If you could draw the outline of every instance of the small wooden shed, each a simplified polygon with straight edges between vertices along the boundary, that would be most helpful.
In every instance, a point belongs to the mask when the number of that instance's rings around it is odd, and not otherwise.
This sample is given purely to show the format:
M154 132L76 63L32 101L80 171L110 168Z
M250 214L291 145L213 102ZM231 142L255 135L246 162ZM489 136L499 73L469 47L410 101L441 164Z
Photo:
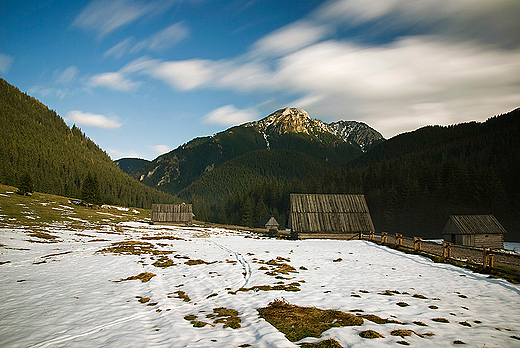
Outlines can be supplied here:
M442 232L444 241L456 244L475 247L503 248L504 234L507 233L505 229L493 215L451 215Z
M183 203L184 204L152 204L152 222L155 224L182 224L191 223L193 220L192 205Z
M361 233L369 233L375 231L366 201L364 195L330 194L290 194L290 210L288 216L288 226L291 230L291 238L296 239L320 238L337 239L350 239L359 238Z
M272 215L267 214L259 223L260 227L269 230L269 233L274 235L276 234L278 230L279 224L273 215Z

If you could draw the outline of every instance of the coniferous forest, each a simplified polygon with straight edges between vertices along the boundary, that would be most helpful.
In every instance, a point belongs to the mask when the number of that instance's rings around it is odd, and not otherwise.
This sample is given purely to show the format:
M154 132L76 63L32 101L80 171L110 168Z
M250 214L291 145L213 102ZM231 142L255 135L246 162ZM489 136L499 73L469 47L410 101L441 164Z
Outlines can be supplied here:
M506 240L520 242L520 108L506 114L493 117L482 123L472 122L449 126L429 126L396 136L383 142L365 153L355 153L338 147L330 148L293 134L288 137L299 144L311 144L312 152L299 151L303 147L258 150L258 146L246 149L227 146L225 151L238 152L227 160L212 167L197 179L190 184L179 187L176 192L182 199L192 202L196 220L255 227L266 214L273 214L281 225L285 226L290 193L352 193L365 195L376 230L428 238L440 238L445 223L451 214L494 214L507 230ZM136 173L146 173L149 162L130 176L123 172L109 157L76 126L68 127L60 116L38 101L0 79L0 183L18 187L22 191L37 191L82 199L96 204L103 203L149 208L152 203L175 203L181 199L142 184L136 179ZM252 132L236 128L223 134L243 147L235 138ZM189 143L210 141L204 138ZM181 150L191 150L187 144Z
M61 117L34 98L27 95L0 78L0 183L18 187L29 178L33 189L36 191L76 198L83 198L88 191L87 197L95 203L101 203L150 208L152 203L176 202L173 196L143 185L125 173L91 140L76 126L68 127ZM97 192L92 193L91 186L96 187Z
M283 180L264 180L252 188L223 197L216 203L207 203L202 195L192 196L197 219L226 223L254 226L267 212L273 214L283 227L286 220L290 193L353 193L365 195L376 230L428 238L441 238L441 232L450 214L494 214L507 230L506 240L520 240L520 136L520 108L507 114L491 118L483 123L473 122L445 127L439 126L430 126L394 137L351 162L343 168L331 170L321 175Z

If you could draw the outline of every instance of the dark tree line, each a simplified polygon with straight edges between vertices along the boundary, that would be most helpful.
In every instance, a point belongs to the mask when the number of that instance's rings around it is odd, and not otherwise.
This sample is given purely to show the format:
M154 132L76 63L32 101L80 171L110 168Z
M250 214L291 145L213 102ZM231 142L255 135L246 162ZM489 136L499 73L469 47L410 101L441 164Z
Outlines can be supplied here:
M415 132L396 137L384 143L340 170L333 170L318 176L308 176L304 179L282 180L262 180L252 187L222 198L216 203L205 202L202 196L192 197L197 218L218 222L253 226L267 213L272 213L283 226L287 215L290 193L348 193L365 195L375 227L379 231L434 238L438 238L450 214L494 214L508 231L507 240L520 240L520 156L518 150L520 146L520 110L511 113L490 119L484 123L472 123L446 127L426 127Z
M152 203L176 202L173 196L143 185L119 169L106 152L102 150L76 126L68 127L61 117L34 98L27 95L0 78L0 183L17 187L24 186L24 175L29 174L33 188L36 191L76 198L81 198L86 179L88 187L89 173L96 176L99 184L99 195L105 203L150 208Z

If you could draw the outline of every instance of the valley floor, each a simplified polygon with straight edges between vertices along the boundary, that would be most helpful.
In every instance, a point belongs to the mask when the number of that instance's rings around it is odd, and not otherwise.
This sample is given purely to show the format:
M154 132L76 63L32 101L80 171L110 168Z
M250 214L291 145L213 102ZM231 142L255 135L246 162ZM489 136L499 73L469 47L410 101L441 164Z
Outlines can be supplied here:
M444 347L463 342L469 347L511 347L520 346L520 286L447 264L434 263L425 257L406 254L367 242L318 240L293 241L259 238L250 233L199 227L169 227L133 222L101 225L69 225L47 224L37 228L10 226L0 230L0 347L296 347L283 334L259 316L257 309L266 306L275 299L284 299L291 304L375 315L400 321L404 324L377 324L365 319L363 325L333 328L324 332L321 338L307 338L302 342L316 342L332 337L344 347L375 347L407 343L415 347ZM215 319L214 308L236 309L240 322L240 328L225 327ZM369 329L379 332L385 338L369 339L360 337L358 333ZM412 335L401 338L390 334L395 329L413 330ZM268 285L286 289L265 291Z

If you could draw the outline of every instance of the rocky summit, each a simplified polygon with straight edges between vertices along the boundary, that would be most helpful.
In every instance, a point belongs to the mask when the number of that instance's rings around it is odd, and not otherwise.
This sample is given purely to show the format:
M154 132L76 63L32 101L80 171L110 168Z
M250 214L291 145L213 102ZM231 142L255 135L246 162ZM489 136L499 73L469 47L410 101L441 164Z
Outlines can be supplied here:
M269 145L269 136L277 136L289 133L303 133L316 136L320 139L320 134L326 133L330 133L344 142L351 143L360 147L364 153L376 145L384 141L384 137L379 132L362 122L341 120L336 122L326 123L318 119L311 118L307 112L303 109L286 107L286 108L278 110L263 119L245 124L246 127L252 127L263 135Z

